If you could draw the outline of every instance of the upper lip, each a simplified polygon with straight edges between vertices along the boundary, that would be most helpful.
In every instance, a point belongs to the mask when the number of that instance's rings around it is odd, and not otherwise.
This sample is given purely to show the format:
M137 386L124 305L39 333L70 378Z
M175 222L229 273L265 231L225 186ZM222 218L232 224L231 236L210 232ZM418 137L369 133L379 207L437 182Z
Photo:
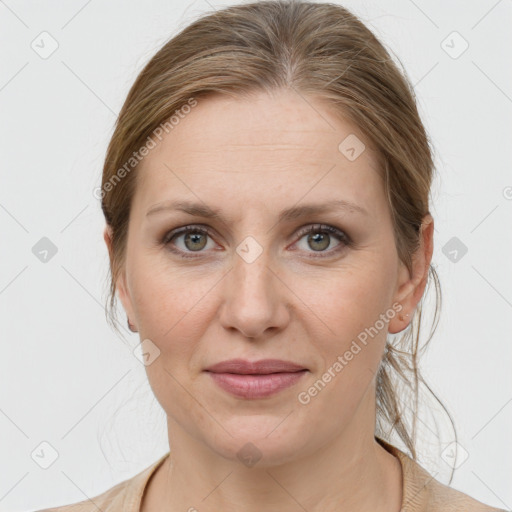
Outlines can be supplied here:
M264 374L290 372L295 372L307 369L304 366L288 361L276 359L265 359L253 362L242 359L232 359L230 360L223 361L209 367L204 370L216 373L254 374Z

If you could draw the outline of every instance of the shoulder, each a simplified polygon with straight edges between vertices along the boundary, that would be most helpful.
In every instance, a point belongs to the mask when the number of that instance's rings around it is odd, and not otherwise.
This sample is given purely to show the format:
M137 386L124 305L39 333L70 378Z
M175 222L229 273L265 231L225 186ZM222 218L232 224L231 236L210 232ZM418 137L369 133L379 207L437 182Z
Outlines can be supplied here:
M126 489L129 488L133 479L128 479L118 484L99 495L92 498L71 504L40 510L36 512L96 512L100 510L104 512L110 512L123 510L123 502L126 495Z
M462 492L448 486L440 482L417 462L404 452L379 438L379 443L387 450L399 459L402 467L403 483L403 494L401 512L508 512L505 510L492 507L481 502Z
M448 512L507 512L503 509L499 509L485 504L460 491L445 485L434 478L432 478L426 487L426 494L429 506L428 510Z
M90 498L71 504L38 510L37 512L98 512L99 510L103 512L138 512L143 493L151 476L169 454L169 452L153 464L134 476L119 483L95 497Z

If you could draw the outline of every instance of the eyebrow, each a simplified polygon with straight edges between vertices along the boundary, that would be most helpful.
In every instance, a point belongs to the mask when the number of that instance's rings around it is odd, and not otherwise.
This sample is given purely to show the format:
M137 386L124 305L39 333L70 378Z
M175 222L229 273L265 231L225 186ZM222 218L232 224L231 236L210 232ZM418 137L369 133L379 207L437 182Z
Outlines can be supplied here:
M283 210L279 215L278 222L285 222L314 215L323 214L334 211L339 210L351 213L357 213L365 215L369 215L368 211L361 206L346 200L340 199L318 204L307 204L293 207ZM212 219L217 219L225 223L221 210L212 208L204 204L187 201L167 201L153 206L147 211L146 216L150 216L165 211L181 211L190 215Z

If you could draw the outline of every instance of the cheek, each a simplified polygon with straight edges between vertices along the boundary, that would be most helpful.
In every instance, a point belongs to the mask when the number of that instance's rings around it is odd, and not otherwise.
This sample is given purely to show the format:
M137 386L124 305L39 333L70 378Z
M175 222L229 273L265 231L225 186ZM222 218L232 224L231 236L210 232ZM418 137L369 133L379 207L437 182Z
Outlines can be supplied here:
M140 261L133 267L132 278L132 289L141 340L149 339L159 349L159 355L153 362L145 367L149 383L158 402L169 415L185 424L191 410L196 410L195 421L199 422L203 411L197 411L197 405L189 392L190 375L196 370L194 357L204 333L212 319L211 308L207 309L208 294L214 284L204 279L196 279L184 272L157 269L155 265L143 265Z
M188 272L186 268L172 262L170 257L164 249L158 248L151 250L143 249L139 250L134 248L131 255L131 259L127 262L127 270L131 278L131 291L142 320L149 317L162 318L167 325L184 315L199 299L201 292L193 275Z
M383 322L380 315L385 315L389 308L393 290L392 273L383 271L383 266L393 261L384 262L384 258L367 258L363 264L331 273L325 280L317 279L313 287L313 279L309 285L304 279L301 291L307 304L315 314L308 313L312 323L321 326L310 337L313 351L319 355L322 365L308 383L299 390L303 394L298 397L308 417L324 417L333 420L330 427L326 424L318 429L325 428L323 435L328 436L333 434L333 429L345 424L352 418L364 397L370 390L369 386L377 372L382 356L387 334L387 323Z
M131 279L131 292L135 310L138 320L139 331L142 337L151 339L164 354L171 353L176 357L192 352L195 342L200 339L214 312L207 309L208 302L207 297L216 279L201 279L195 274L176 267L171 270L164 265L160 266L153 261L145 261L140 258L133 261Z
M388 254L367 253L354 265L347 264L329 272L301 278L294 290L307 306L302 315L308 314L310 326L315 325L315 332L311 333L311 340L322 357L326 367L331 366L338 356L344 354L351 346L353 341L359 341L361 349L353 359L350 366L364 366L375 367L380 359L387 333L387 323L382 322L381 315L385 315L390 307L394 288L393 275L393 259Z

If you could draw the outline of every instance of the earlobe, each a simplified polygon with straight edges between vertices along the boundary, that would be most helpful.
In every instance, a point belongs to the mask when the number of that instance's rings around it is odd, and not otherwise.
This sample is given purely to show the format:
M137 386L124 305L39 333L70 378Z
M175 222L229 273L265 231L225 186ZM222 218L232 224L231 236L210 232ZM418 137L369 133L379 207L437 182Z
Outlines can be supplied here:
M106 224L103 234L103 237L105 242L107 246L111 267L112 269L112 260L113 262L112 253L112 229L110 225Z
M131 305L131 301L129 295L126 280L125 268L123 268L119 274L115 283L115 287L127 316L127 322L129 329L133 332L137 332L136 326L131 323L130 318L133 318L133 314ZM113 276L114 267L113 262L112 229L107 223L104 232L104 239L107 246L109 255L111 272Z
M393 334L400 332L406 328L412 318L414 309L417 304L411 304L411 295L415 287L414 278L414 270L412 276L403 262L400 262L399 275L400 276L398 288L393 301L393 304L400 303L400 309L398 309L397 314L389 321L388 328L388 333Z
M136 324L132 323L130 319L133 319L134 317L133 311L131 305L131 300L129 295L126 280L125 268L124 267L121 271L116 283L116 288L118 292L120 299L124 309L127 316L127 326L131 332L139 332Z
M403 306L398 315L389 322L388 331L393 334L401 331L406 328L413 316L415 310L423 295L427 283L430 265L433 252L433 232L434 224L433 219L429 213L423 219L420 231L420 246L412 256L412 267L411 274L401 261L399 273L400 276L398 289L394 301L399 303Z

